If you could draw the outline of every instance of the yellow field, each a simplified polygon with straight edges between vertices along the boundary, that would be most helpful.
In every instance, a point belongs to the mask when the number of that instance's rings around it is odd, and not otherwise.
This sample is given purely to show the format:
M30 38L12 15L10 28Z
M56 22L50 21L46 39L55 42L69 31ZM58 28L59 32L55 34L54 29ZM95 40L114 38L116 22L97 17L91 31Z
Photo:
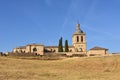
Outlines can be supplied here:
M85 57L71 58L67 58L60 60L35 60L19 59L7 57L0 57L0 80L120 80L120 56L113 56L109 57Z

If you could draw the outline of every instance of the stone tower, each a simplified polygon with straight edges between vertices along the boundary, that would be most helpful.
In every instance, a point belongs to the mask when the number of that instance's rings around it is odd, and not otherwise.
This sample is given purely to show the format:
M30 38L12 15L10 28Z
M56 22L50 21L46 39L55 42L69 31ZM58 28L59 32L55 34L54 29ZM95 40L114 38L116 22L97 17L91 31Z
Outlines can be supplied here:
M76 26L76 30L73 34L72 39L72 45L74 46L75 50L75 52L86 52L86 35L80 28L80 24L77 24Z

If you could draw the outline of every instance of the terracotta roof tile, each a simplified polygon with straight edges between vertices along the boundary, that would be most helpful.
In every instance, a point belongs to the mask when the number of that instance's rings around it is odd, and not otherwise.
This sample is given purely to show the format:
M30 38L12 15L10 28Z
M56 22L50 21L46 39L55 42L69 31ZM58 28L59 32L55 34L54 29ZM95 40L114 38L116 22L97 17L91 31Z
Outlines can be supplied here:
M96 47L91 48L90 50L108 50L108 49L96 46Z

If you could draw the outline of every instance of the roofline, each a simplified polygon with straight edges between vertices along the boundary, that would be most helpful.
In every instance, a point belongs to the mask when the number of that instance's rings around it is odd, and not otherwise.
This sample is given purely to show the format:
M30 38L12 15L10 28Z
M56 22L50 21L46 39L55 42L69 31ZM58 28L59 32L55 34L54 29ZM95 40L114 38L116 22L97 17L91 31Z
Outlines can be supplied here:
M58 46L45 46L45 48L58 48Z
M25 46L21 46L14 48L15 49L25 49L27 47Z
M92 50L110 50L108 49L89 49Z
M85 35L87 33L73 33L73 35L77 35L80 34Z
M96 46L90 49L91 50L110 50L108 49Z
M45 46L45 48L58 48L58 46ZM75 46L68 46L70 48ZM65 47L64 45L63 48Z
M38 44L34 43L32 44L28 44L25 46L45 46L42 44Z

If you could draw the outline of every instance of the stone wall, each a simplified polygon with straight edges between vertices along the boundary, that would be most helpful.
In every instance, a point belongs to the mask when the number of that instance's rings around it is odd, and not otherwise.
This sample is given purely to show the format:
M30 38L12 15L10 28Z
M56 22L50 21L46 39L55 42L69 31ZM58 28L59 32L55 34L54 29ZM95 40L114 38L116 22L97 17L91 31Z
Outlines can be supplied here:
M89 50L87 53L88 56L101 56L108 55L108 51L106 50Z

